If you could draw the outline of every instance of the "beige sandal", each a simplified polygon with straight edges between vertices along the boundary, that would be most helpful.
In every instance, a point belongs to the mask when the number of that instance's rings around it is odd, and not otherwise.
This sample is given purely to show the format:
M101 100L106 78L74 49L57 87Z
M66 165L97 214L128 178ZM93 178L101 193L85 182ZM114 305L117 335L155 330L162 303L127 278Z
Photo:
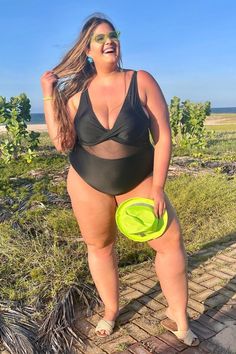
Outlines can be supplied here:
M177 330L177 325L173 320L169 319L164 319L166 320L161 321L162 326L166 329L171 332L183 343L189 346L198 346L200 342L196 334L191 331L193 330L189 329L186 331L181 331Z
M111 335L115 326L115 321L112 321L101 319L98 323L96 327L95 332L99 337L105 337ZM102 331L102 330L106 332L105 334L101 334L98 332Z

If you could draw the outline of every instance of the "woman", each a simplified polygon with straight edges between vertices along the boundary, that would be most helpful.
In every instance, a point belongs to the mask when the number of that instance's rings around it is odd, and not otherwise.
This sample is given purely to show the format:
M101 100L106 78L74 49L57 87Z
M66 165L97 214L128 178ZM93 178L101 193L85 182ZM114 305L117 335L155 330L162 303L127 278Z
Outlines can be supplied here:
M167 208L169 219L164 236L147 242L157 253L155 265L160 284L169 306L166 313L168 320L162 324L188 345L198 345L199 341L189 328L187 316L187 292L186 257L179 223L175 212L164 190L171 153L171 136L167 106L161 90L154 78L147 72L121 69L120 63L121 59L119 34L111 22L101 17L92 17L84 25L77 43L66 55L59 65L42 75L41 82L44 99L45 117L50 137L58 151L70 151L70 166L67 179L67 188L71 201L74 214L79 224L82 236L87 246L90 272L105 307L104 316L96 328L97 335L104 337L112 333L119 310L119 287L117 261L114 248L117 232L115 221L116 206L130 197L140 197L153 198L155 205L155 213L159 218ZM70 80L60 83L59 77L70 77ZM149 128L154 142L154 148L149 139Z

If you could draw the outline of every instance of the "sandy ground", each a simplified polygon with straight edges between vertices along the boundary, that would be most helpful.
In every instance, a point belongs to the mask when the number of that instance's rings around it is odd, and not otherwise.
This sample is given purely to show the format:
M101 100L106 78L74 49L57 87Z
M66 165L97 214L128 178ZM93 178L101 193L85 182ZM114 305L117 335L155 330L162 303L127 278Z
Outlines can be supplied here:
M236 114L212 114L208 117L207 118L205 122L205 125L221 125L236 124Z
M27 125L27 127L30 132L32 130L38 132L47 132L47 128L46 124L31 124ZM6 130L5 126L0 126L0 133L3 132L7 131Z

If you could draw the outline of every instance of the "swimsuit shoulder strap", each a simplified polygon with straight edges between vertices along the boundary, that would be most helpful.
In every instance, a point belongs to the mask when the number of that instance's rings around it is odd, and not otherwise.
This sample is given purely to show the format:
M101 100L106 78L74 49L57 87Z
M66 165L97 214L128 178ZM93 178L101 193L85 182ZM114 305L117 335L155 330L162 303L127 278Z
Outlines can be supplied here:
M141 104L141 102L139 96L138 90L137 75L137 71L134 71L131 81L131 86L129 92L129 101L131 104L131 105L135 107L136 106Z

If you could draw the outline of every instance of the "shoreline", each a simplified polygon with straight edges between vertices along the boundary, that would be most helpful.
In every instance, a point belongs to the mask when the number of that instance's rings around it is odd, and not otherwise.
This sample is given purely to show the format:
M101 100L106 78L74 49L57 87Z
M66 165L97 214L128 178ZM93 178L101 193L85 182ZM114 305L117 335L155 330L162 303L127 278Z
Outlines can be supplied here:
M47 126L46 124L28 124L27 126L27 130L31 131L40 132L46 132L48 131ZM6 132L6 130L5 126L0 126L0 133L2 132Z

